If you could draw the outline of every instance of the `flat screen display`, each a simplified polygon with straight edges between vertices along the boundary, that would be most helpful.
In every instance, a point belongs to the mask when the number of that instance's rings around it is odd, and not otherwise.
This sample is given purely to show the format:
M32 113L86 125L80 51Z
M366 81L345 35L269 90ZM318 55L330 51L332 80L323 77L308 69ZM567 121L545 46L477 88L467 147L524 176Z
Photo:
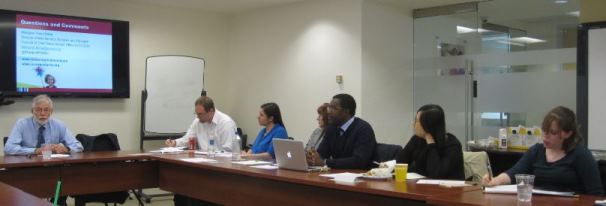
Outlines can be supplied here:
M128 22L120 21L87 18L14 11L0 10L0 90L4 91L7 96L31 96L43 93L53 96L92 97L112 97L129 98L129 59Z

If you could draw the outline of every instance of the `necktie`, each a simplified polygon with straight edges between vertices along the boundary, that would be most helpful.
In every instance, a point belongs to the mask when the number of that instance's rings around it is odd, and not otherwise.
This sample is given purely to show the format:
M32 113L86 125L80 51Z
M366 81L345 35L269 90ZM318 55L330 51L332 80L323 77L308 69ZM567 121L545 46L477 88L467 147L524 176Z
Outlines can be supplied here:
M46 143L45 142L44 136L43 133L45 129L44 125L39 127L38 136L38 142L36 146L38 148L40 148L42 144Z

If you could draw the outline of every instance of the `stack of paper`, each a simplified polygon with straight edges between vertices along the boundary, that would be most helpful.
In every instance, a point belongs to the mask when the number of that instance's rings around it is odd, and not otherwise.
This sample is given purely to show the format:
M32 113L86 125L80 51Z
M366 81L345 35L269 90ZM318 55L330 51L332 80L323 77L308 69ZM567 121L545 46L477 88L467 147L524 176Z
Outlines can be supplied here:
M168 153L180 153L184 152L184 147L164 147L157 150L153 150L149 152L153 153L163 153L161 154Z
M486 193L490 193L511 194L517 194L517 185L513 184L509 185L502 185L490 187L486 187L484 191ZM573 192L562 192L546 190L538 189L534 188L536 189L533 189L533 194L549 195L560 196L573 197L578 196Z
M272 164L272 162L256 160L249 160L245 161L234 161L231 163L246 165L261 165Z
M361 177L363 175L360 173L355 173L346 172L342 173L325 174L321 174L320 176L332 178L335 182L342 183L355 183L355 181L357 177Z
M407 175L406 179L409 180L420 179L425 178L425 176L415 173L407 173Z
M183 161L195 163L207 162L208 163L216 163L217 161L218 160L203 158L182 158L184 159L180 159Z
M445 180L427 179L422 179L415 182L418 184L427 184L438 185L446 187L458 187L471 186L470 184L466 184L465 181L455 180Z

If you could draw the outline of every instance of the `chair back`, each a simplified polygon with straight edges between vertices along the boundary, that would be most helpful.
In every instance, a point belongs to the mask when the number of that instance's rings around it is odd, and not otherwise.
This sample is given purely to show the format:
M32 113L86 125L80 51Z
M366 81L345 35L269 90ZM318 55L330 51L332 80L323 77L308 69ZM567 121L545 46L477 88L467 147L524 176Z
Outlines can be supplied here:
M6 137L3 137L3 145L5 146L8 139L8 136L4 136Z
M483 151L477 152L468 152L464 151L463 154L464 163L465 179L470 180L474 182L481 182L483 176L487 174L489 169L490 169L489 164L490 164L489 159L487 153Z
M105 151L119 151L120 149L119 143L116 135L112 133L99 134L101 135L92 136L84 134L80 134L76 135L76 139L82 143L84 152Z
M392 144L378 143L377 143L373 157L373 161L379 162L383 162L391 160L394 160L397 154L403 148L399 145Z

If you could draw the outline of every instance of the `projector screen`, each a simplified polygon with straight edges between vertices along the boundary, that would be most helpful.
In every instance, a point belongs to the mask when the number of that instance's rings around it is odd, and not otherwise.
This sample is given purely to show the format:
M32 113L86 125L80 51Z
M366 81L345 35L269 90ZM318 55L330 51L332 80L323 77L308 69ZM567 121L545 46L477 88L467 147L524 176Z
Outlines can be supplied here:
M1 57L4 61L0 61L1 77L0 90L4 91L10 96L25 96L45 93L54 96L111 97L129 97L128 32L128 22L32 13L0 10L0 24L11 26L0 29L0 51L8 55Z

